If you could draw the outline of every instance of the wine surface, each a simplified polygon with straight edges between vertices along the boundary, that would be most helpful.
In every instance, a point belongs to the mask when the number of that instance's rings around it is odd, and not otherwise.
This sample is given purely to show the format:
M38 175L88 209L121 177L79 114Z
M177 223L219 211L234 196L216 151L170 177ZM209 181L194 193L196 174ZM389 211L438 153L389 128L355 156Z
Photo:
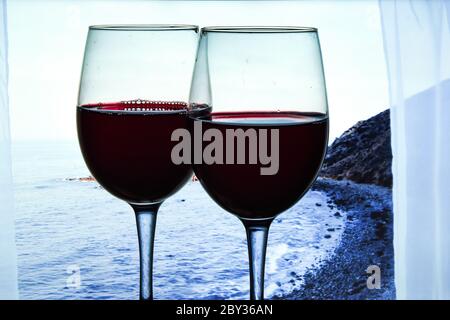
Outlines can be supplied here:
M171 142L171 135L174 130L180 128L188 128L188 119L186 115L187 105L181 102L135 101L82 105L77 108L77 123L79 142L84 159L91 173L102 186L113 195L130 203L138 204L160 202L179 190L188 180L192 174L191 166L187 164L175 165L171 160L171 151L176 142Z
M273 175L261 175L261 164L249 164L247 160L246 164L193 164L195 174L207 192L221 207L243 219L270 219L294 205L306 192L315 179L320 168L326 151L328 139L328 116L314 113L274 112L237 112L235 113L213 113L211 117L203 120L191 118L190 130L193 131L194 121L201 121L203 133L210 128L218 129L225 138L227 129L269 129L279 129L279 163L278 172ZM248 161L249 144L247 139L245 148ZM234 155L237 151L237 144L235 144ZM226 150L224 150L224 158L226 158ZM270 132L267 139L270 142ZM207 142L203 142L204 149ZM270 143L268 147L270 153Z

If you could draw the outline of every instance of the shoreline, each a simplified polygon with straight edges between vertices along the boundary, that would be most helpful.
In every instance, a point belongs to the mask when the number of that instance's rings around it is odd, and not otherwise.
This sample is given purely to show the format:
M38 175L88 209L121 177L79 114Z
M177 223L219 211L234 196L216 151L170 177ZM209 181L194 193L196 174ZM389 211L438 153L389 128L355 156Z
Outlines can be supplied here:
M344 180L340 181L324 178L319 178L311 189L323 192L332 200L327 204L347 213L340 218L346 219L344 231L339 244L329 258L306 272L303 276L303 284L301 288L281 297L273 297L273 299L300 300L367 300L388 300L395 299L394 269L393 254L393 232L392 189L368 184L359 184ZM381 289L368 289L366 283L369 275L365 270L371 265L376 265L380 267L381 273Z
M296 277L302 281L301 287L281 296L275 295L269 299L276 300L367 300L388 300L395 299L394 269L393 254L393 229L392 192L390 188L369 184L360 184L345 180L336 180L328 178L318 178L311 189L324 193L330 199L322 206L327 206L335 212L334 216L338 219L342 219L343 229L339 242L332 252L327 257ZM375 289L369 290L366 283L369 275L366 271L370 265L378 265L381 270L381 289ZM87 178L69 178L68 181L90 182L95 180L89 177ZM325 237L329 238L335 233L335 228L329 228Z

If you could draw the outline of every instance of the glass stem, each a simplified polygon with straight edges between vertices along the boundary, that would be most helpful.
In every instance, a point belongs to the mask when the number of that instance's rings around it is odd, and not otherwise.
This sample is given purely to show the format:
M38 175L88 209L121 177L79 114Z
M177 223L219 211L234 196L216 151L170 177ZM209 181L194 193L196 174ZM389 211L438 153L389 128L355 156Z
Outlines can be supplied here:
M249 256L250 274L250 300L264 300L264 279L265 263L266 251L269 228L272 220L256 221L246 220L242 220L246 230Z
M154 242L157 213L161 203L155 203L157 204L145 205L132 205L135 212L139 242L140 264L140 300L153 300L152 279L153 257Z

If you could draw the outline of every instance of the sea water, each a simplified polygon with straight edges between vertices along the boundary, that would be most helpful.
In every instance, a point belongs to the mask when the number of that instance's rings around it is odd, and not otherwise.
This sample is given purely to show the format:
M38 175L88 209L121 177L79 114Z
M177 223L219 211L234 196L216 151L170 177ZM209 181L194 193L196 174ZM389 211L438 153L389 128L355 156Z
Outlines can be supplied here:
M138 247L134 216L131 207L123 201L116 199L94 182L85 182L75 179L89 175L76 142L18 142L13 144L13 167L20 298L25 299L137 299L139 275ZM156 232L154 267L154 299L246 299L249 293L248 258L244 228L239 220L216 205L204 191L199 182L189 182L184 188L163 203L159 211ZM339 242L342 231L342 219L334 216L334 211L327 204L327 195L317 191L309 191L302 200L275 220L270 230L266 266L266 298L281 296L301 287L303 274L310 268L318 265L328 257ZM328 228L334 228L335 232L328 232Z

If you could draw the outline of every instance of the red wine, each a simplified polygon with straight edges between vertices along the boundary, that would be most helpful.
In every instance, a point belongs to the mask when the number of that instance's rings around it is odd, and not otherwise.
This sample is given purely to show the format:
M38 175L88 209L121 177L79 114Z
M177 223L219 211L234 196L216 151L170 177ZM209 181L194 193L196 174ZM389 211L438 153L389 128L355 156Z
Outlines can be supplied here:
M171 151L176 142L170 141L173 130L180 128L187 128L188 123L187 112L187 104L180 102L165 102L143 101L134 101L78 106L77 111L77 124L79 141L83 156L88 167L92 174L101 185L114 196L133 204L160 202L174 193L182 187L192 175L191 167L187 164L175 165L171 160Z
M194 130L194 121L202 121L202 132L211 128L218 129L225 138L227 129L275 129L279 129L279 164L277 173L272 175L261 175L261 163L253 164L248 164L248 158L246 164L216 164L210 164L202 163L193 165L195 174L207 192L221 207L243 219L270 219L294 205L305 193L315 179L320 168L325 154L328 140L328 116L321 114L310 113L264 112L244 112L240 113L214 113L208 118L191 120L190 131ZM247 139L245 146L246 154L249 154L249 144ZM226 159L226 147L222 156ZM235 144L234 156L238 150ZM202 142L204 147L210 142Z

